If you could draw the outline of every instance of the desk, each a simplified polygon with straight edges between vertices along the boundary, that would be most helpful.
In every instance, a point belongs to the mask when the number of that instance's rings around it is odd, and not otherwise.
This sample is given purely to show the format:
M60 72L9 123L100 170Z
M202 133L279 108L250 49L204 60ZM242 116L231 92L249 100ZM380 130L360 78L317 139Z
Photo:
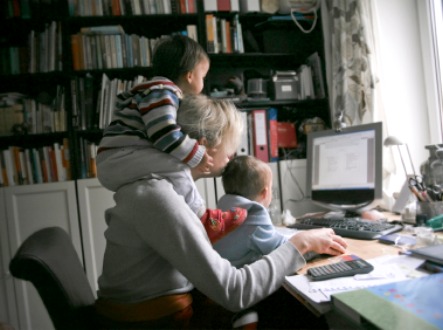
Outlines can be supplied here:
M348 238L344 238L348 244L347 253L357 255L364 259L370 259L383 256L389 256L398 255L402 248L391 245L388 245L380 243L376 240L360 240ZM316 315L319 316L324 314L331 328L339 329L346 328L351 328L351 326L346 320L331 309L331 303L316 303L309 301L304 297L295 291L288 284L284 283L283 285L285 289L302 303ZM307 266L298 271L298 274L305 274L308 267L317 266L339 261L342 256L322 256L312 261L308 262ZM443 242L443 236L441 233L437 233L439 240Z
M400 249L397 247L380 243L376 240L362 240L347 238L343 239L348 243L347 254L354 254L364 259L370 259L385 255L398 255ZM321 303L319 304L308 301L302 296L296 292L288 285L284 282L283 286L286 290L309 309L317 316L328 313L331 308L331 303ZM340 261L342 256L329 256L325 255L308 262L306 266L296 273L302 275L306 274L308 268Z

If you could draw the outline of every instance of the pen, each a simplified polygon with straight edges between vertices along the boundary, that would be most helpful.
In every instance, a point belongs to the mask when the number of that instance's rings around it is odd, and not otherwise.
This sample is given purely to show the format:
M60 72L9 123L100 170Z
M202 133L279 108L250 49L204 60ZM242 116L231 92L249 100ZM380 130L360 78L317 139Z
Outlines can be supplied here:
M422 195L421 195L416 186L410 185L409 186L410 190L417 198L418 199L421 201L426 201Z

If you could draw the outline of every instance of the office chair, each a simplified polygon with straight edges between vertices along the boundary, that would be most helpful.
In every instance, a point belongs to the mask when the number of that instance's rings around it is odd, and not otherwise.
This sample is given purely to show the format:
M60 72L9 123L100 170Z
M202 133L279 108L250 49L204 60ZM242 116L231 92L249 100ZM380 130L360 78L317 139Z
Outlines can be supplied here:
M61 227L47 227L32 234L22 244L11 261L9 267L11 273L14 277L31 282L37 290L44 303L55 328L65 330L94 329L94 311L93 307L95 300L92 289L88 281L81 263L69 236Z

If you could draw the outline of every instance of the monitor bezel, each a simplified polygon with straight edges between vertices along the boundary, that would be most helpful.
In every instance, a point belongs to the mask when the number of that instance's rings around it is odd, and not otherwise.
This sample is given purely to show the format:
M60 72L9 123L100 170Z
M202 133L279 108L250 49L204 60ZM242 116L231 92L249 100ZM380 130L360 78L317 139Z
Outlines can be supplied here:
M373 208L379 204L383 196L383 173L383 154L382 125L381 121L372 123L346 127L336 131L332 129L312 132L307 135L307 166L306 193L307 197L316 204L333 211L361 212ZM312 190L313 161L313 147L314 139L337 135L353 133L368 130L373 130L375 139L375 186L373 190L359 190L355 189L341 190ZM341 203L337 203L338 199L340 199Z

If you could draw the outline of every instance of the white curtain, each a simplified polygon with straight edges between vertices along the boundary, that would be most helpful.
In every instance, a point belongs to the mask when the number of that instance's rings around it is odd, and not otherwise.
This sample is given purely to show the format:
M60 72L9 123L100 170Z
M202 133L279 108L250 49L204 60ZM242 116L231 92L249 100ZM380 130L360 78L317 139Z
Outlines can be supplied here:
M321 8L323 31L325 43L325 57L331 115L334 121L338 121L349 126L379 121L383 122L384 138L388 135L380 86L381 83L378 76L377 52L378 46L378 34L376 20L375 5L373 0L322 0ZM383 188L385 192L389 192L390 176L395 170L391 148L384 148L384 162L383 166L384 172ZM392 193L386 193L381 206L390 208L392 202Z
M368 0L322 0L322 9L323 25L325 40L325 51L327 55L327 67L329 82L329 95L332 114L332 118L342 117L349 126L374 121L374 91L376 79L374 73L372 54L373 54L373 34L371 21L372 13Z

